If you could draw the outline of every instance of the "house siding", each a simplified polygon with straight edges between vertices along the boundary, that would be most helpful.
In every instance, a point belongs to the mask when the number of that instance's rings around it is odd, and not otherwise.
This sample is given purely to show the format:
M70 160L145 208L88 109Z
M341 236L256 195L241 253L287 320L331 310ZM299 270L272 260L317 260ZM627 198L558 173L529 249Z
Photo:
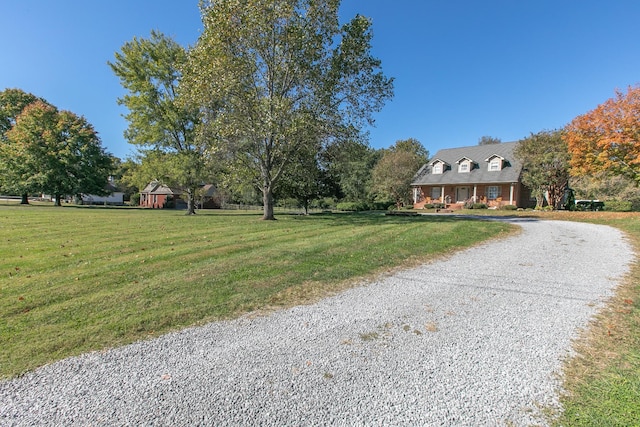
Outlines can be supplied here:
M167 199L167 195L162 194L141 193L140 204L141 207L152 208L163 208L165 205Z

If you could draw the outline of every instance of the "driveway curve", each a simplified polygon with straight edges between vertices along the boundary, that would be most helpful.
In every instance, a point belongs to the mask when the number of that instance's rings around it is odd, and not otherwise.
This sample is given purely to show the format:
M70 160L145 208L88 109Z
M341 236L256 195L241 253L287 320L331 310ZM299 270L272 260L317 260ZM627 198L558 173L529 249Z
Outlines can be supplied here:
M618 229L567 221L509 220L522 226L522 234L478 246L410 270L404 270L308 306L301 306L260 317L248 316L228 322L218 322L103 352L94 352L48 365L17 379L0 382L0 425L147 425L168 426L191 425L239 426L246 425L333 425L344 426L401 425L447 426L544 425L539 408L557 407L562 359L571 354L571 342L613 292L635 255Z

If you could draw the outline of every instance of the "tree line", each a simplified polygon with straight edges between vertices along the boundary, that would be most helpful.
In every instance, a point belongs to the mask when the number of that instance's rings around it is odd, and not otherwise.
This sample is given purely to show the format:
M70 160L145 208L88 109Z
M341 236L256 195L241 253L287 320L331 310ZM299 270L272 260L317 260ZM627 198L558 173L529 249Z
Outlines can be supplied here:
M625 201L626 209L640 210L640 87L629 87L626 92L617 91L614 96L590 111L575 118L562 129L538 132L520 141L515 154L524 164L523 182L532 190L538 201L538 207L546 200L549 206L556 209L561 206L565 194L569 187L576 192L577 198L592 199L601 197Z
M45 100L15 88L0 92L0 191L20 195L43 192L55 195L58 204L62 195L103 194L107 177L114 174L134 190L153 180L181 188L186 194L188 214L195 213L195 199L203 183L213 183L234 201L261 199L265 219L274 219L274 201L292 197L305 208L322 197L353 202L410 204L410 184L415 172L429 159L429 152L415 139L400 140L388 149L372 150L362 129L393 95L393 79L383 74L381 61L372 55L372 22L360 14L341 25L338 18L339 0L242 0L200 1L203 30L196 44L186 48L158 31L125 43L109 65L127 92L117 101L128 109L125 138L139 150L136 158L122 162L105 152L95 130L82 116L59 110ZM577 182L618 179L638 185L640 161L638 144L639 88L630 88L559 130L539 132L521 140L516 154L525 164L524 180L539 200L557 208L571 179ZM479 145L500 143L500 139L484 136Z

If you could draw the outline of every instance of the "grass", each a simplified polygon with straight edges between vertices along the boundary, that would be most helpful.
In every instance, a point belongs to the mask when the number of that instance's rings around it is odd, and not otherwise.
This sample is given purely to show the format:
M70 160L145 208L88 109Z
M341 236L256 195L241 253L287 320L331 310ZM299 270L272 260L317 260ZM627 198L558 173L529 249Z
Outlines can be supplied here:
M0 377L10 377L52 361L75 354L120 345L193 324L236 316L251 311L308 303L378 274L403 266L414 265L490 237L511 232L505 224L460 220L445 217L390 217L362 214L295 216L281 215L276 223L260 221L258 214L219 212L208 212L187 218L179 212L155 210L0 206ZM577 356L565 362L563 412L553 423L559 426L640 426L640 263L636 260L630 272L609 303L575 344ZM526 212L517 214L543 218L592 222L617 227L624 232L640 254L640 214L596 212ZM473 210L468 214L517 215L513 212Z
M492 237L512 232L513 228L506 224L441 217L391 217L378 214L329 214L305 216L280 215L278 221L261 221L257 213L209 211L188 218L180 211L0 205L0 377L11 377L64 357L125 344L187 326L236 316L250 312L307 303L397 267L414 265Z

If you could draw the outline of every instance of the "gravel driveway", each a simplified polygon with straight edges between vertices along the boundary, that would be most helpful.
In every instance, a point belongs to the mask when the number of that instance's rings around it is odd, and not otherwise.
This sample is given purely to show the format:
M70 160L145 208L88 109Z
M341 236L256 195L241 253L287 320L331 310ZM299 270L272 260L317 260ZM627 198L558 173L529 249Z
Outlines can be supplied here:
M238 426L247 425L314 425L365 426L396 425L446 426L545 425L539 418L540 407L556 407L562 359L571 354L571 341L611 294L633 258L632 249L619 231L608 227L581 223L511 219L523 228L522 234L479 246L414 269L401 271L309 306L302 306L260 317L247 316L234 321L214 323L116 349L69 358L14 380L0 382L0 425L156 425L169 426L194 425Z

